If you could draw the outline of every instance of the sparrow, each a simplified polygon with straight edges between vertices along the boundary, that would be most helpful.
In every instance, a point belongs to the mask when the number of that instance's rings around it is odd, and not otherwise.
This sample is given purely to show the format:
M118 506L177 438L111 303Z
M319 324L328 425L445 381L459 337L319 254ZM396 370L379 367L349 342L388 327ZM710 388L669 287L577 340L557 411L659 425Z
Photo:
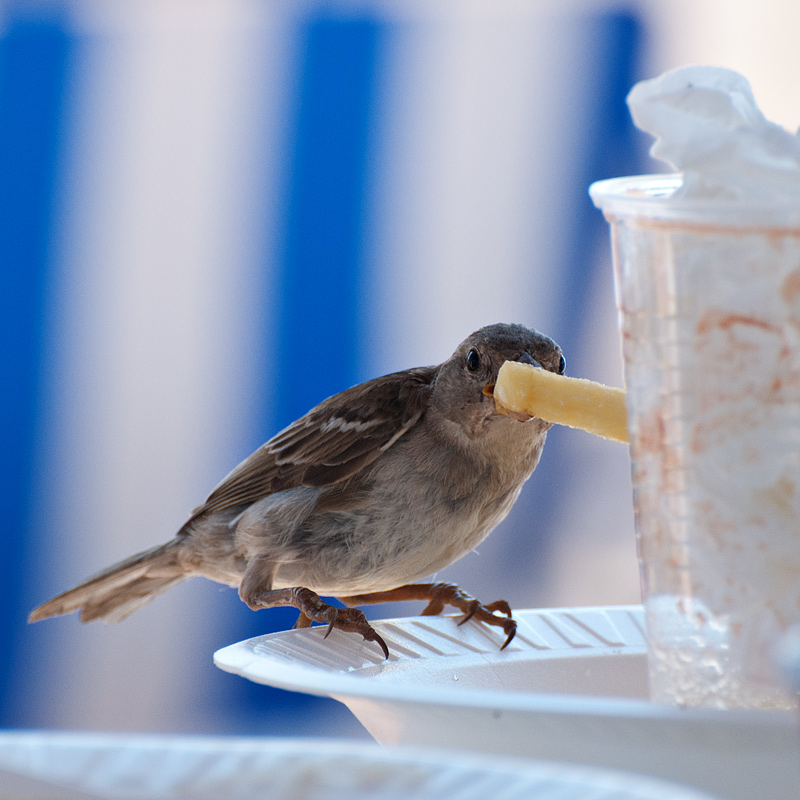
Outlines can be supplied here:
M504 629L506 647L517 631L508 602L500 600L485 605L450 583L419 583L474 549L506 516L538 463L550 424L540 419L511 417L496 410L492 390L500 367L508 359L563 374L566 362L558 345L548 336L519 324L496 324L479 329L460 344L450 358L439 365L409 369L367 381L330 397L274 436L230 472L170 541L118 562L31 611L30 622L79 610L81 621L117 622L188 577L201 576L238 589L241 600L254 610L291 605L300 611L295 628L323 622L331 629L354 632L379 646L387 659L390 650L356 605L404 600L427 600L423 615L439 614L448 605L464 613L459 625L471 618ZM321 596L338 598L347 608L340 608L323 601Z

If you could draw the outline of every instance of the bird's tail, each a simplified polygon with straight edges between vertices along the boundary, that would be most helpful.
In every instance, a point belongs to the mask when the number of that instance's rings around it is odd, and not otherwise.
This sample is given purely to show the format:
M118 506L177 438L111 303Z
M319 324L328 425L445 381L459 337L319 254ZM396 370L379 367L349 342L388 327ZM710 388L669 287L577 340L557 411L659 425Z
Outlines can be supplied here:
M158 595L179 583L187 577L178 560L177 556L181 543L181 538L177 537L167 543L136 554L101 571L77 586L48 601L31 612L27 621L33 622L50 617L65 614L80 609L80 619L84 622L100 619L107 623L119 622Z

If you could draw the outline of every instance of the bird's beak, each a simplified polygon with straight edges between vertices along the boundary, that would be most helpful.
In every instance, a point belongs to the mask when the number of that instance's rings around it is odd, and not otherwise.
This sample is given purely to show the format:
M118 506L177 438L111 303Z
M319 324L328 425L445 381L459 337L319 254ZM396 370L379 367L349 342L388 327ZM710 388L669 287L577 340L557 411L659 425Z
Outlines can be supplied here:
M484 395L491 397L494 401L494 412L512 418L519 421L526 421L532 418L528 415L513 411L501 405L494 395L495 382L485 384L483 391ZM525 351L520 357L516 359L517 362L529 364L537 368L543 367Z
M522 363L529 364L537 368L543 368L541 364L537 361L528 353L524 352L516 361Z

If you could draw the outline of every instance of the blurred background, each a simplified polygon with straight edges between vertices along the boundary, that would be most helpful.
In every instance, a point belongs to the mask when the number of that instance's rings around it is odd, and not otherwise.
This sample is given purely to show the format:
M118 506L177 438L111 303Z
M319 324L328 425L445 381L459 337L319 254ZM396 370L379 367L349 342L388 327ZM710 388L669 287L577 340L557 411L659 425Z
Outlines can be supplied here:
M227 472L272 434L333 392L388 371L443 361L473 329L498 321L521 322L547 332L564 347L569 374L622 385L607 226L586 195L591 181L663 169L646 155L650 142L632 130L624 100L633 82L685 63L717 64L743 71L768 117L794 130L800 120L800 7L792 0L606 2L602 0L269 0L87 0L0 3L0 370L0 520L0 726L265 734L365 735L342 705L249 684L212 667L213 650L241 639L292 626L296 611L249 612L233 590L199 579L184 583L117 626L81 625L75 615L27 626L29 609L112 562L170 538ZM503 596L516 608L637 603L639 591L626 447L566 429L553 429L540 466L510 516L476 552L439 574L487 602ZM420 604L372 608L371 617L418 613Z

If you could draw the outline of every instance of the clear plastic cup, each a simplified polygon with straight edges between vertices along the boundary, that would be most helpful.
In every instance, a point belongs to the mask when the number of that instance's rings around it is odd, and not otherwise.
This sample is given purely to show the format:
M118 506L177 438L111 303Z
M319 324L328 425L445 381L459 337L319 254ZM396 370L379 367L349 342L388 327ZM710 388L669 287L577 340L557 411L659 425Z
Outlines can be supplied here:
M592 184L590 195L611 225L615 281L627 392L637 536L648 627L651 699L675 705L726 708L796 708L798 699L782 685L771 656L781 635L800 620L800 205L741 203L673 197L681 176L652 175L608 180Z

